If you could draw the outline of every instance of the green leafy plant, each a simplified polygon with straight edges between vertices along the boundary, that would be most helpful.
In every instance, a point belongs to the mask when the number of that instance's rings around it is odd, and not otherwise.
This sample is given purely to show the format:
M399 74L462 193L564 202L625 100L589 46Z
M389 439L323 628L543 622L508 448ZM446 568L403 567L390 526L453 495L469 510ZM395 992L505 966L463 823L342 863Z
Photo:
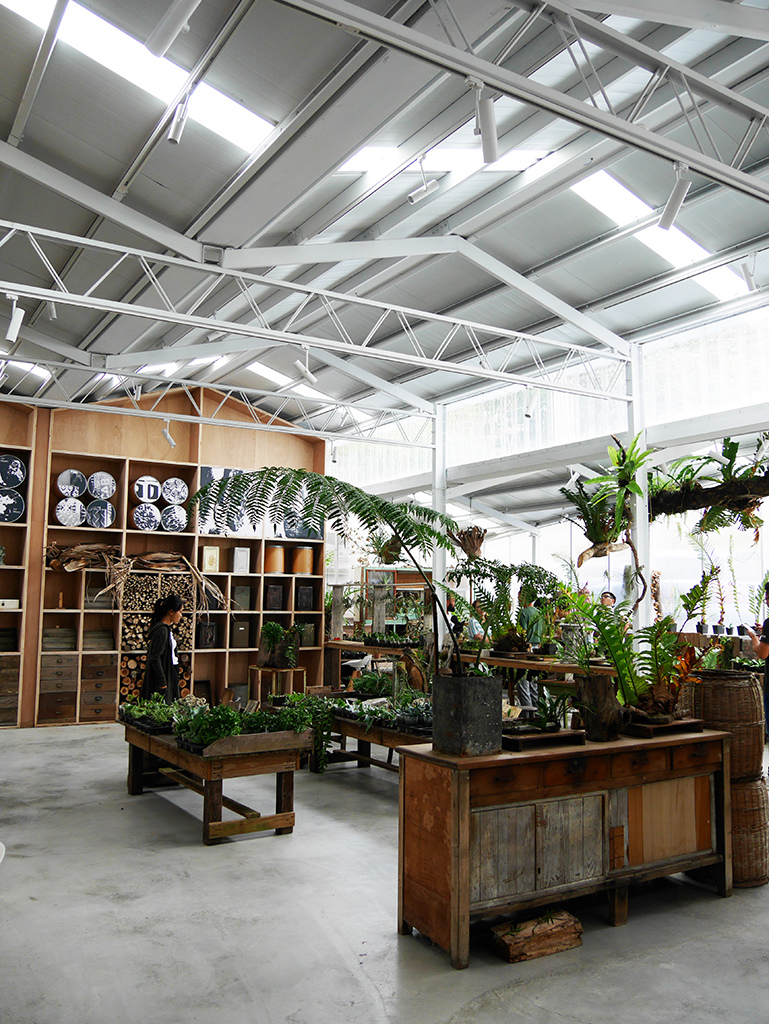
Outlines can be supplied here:
M122 705L122 712L125 720L141 720L159 725L172 723L174 714L174 706L167 704L161 693L155 693L147 698L129 701Z
M388 696L392 691L393 685L391 677L377 672L361 672L360 676L353 681L352 692L367 694L374 696Z
M564 719L569 701L569 696L565 694L561 695L551 695L540 688L537 700L533 724L544 731L555 725L560 725Z
M174 733L181 738L193 744L206 746L223 737L240 734L242 727L242 717L239 711L228 705L219 705L212 707L195 707L176 717L174 723Z
M718 566L713 565L708 571L703 572L700 581L692 586L689 591L681 595L680 602L686 614L683 626L699 612L700 621L704 621L707 613L707 608L710 597L710 589L720 570Z

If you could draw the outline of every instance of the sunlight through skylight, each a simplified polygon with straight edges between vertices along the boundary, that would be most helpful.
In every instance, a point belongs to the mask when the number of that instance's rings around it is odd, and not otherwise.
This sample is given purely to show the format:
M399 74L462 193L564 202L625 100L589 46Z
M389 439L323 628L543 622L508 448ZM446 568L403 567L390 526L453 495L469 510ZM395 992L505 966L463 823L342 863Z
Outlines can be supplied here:
M8 360L6 365L11 368L40 377L45 380L51 378L51 373L46 369L40 366L26 362L12 360Z
M70 0L61 24L58 39L165 103L171 103L187 79L187 73L169 60L153 56L145 46L78 4ZM273 125L202 82L195 89L189 102L189 117L247 152L252 152L272 131ZM44 30L48 26L56 0L0 0L0 4Z
M168 377L179 368L179 364L175 362L160 364L147 364L141 367L137 372L142 373Z
M571 190L619 226L624 227L654 213L653 208L645 203L606 172L602 170L571 186ZM644 227L633 236L676 268L683 268L705 259L712 254L676 227L666 231L656 226ZM691 279L722 301L747 294L748 288L743 278L728 267L721 267L695 275Z

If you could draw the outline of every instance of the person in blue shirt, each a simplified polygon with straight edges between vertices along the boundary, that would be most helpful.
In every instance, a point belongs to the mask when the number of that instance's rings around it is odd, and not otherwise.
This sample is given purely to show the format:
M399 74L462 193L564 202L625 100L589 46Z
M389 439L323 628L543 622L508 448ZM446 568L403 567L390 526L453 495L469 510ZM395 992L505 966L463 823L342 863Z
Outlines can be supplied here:
M518 595L519 608L517 618L519 627L524 634L532 648L540 646L544 634L545 622L544 617L540 609L536 608L533 603L535 594L530 588L522 587ZM519 703L522 707L536 707L539 694L539 688L537 683L538 673L524 674L517 682L517 692Z

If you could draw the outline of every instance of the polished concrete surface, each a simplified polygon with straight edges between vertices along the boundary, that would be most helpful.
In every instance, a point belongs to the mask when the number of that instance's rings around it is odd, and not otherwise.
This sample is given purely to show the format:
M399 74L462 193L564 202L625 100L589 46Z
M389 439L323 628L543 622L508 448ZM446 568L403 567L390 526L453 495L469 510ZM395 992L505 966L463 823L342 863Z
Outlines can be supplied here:
M0 1020L4 1024L386 1024L663 1024L765 1024L769 1018L769 886L737 890L729 900L676 878L631 893L628 926L614 929L607 924L605 897L568 904L584 925L582 947L522 964L507 964L477 938L468 970L453 971L445 954L418 937L397 935L397 776L380 770L335 766L323 778L303 771L296 775L297 827L292 835L265 834L206 847L201 844L201 798L187 790L165 789L130 798L126 793L126 747L118 724L0 732L0 840L8 847L0 872ZM225 782L225 793L264 811L272 809L274 778Z

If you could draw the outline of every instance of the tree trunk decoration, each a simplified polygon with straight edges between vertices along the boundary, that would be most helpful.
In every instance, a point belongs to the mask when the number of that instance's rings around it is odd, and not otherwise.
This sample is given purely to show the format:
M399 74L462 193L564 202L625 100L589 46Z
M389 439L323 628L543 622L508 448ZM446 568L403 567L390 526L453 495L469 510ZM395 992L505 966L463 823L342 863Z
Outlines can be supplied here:
M630 710L618 701L614 691L614 681L611 677L603 675L574 676L581 717L584 723L587 738L592 741L612 741L617 739L621 730L630 720Z

